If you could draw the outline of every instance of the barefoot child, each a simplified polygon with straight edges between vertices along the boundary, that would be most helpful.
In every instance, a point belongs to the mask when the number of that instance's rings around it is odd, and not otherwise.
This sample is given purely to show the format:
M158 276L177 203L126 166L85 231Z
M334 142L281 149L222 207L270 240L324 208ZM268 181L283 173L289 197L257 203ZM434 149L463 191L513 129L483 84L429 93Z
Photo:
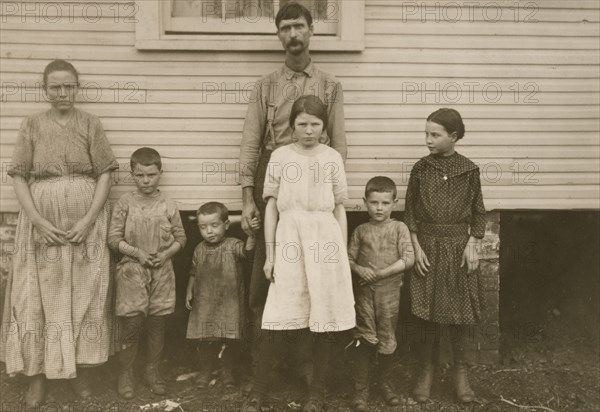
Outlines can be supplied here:
M425 142L431 154L414 164L407 189L405 221L410 230L415 253L415 274L411 277L409 286L412 313L422 320L421 370L413 395L418 402L426 402L429 398L433 375L432 352L442 324L448 328L451 336L454 365L453 376L456 395L461 402L472 402L475 396L468 382L465 366L469 329L479 321L482 302L482 286L478 269L479 258L478 254L479 240L484 236L486 221L478 167L471 161L455 151L455 143L464 136L465 129L461 116L456 110L443 108L431 114L427 119L425 131Z
M348 250L351 269L357 275L354 287L357 321L352 348L354 355L354 365L353 372L355 383L353 406L356 411L368 411L368 375L370 358L376 350L378 358L378 387L383 398L391 406L398 405L401 401L388 380L389 369L392 364L391 357L397 346L395 334L399 311L400 293L404 272L414 265L414 256L409 231L404 223L391 219L391 212L398 199L395 183L388 177L378 176L369 180L366 186L364 202L370 218L369 222L358 226L353 233Z
M252 391L242 407L242 411L260 411L267 393L269 373L274 362L289 342L301 340L312 332L315 341L314 370L308 401L304 403L303 411L321 411L324 399L325 378L334 341L340 331L352 329L355 325L354 303L349 263L347 257L347 223L343 202L347 197L347 186L342 158L338 152L319 142L328 120L326 108L319 98L312 96L302 96L293 104L289 120L295 142L277 149L272 154L265 179L263 198L267 202L264 226L267 249L267 258L264 268L266 278L271 282L263 315L258 367Z
M132 399L135 395L133 371L141 330L145 319L147 326L147 358L144 378L154 393L162 395L167 392L166 386L159 373L158 367L164 345L165 323L166 315L173 313L175 305L175 277L171 258L185 246L186 238L177 206L158 189L162 168L161 158L158 152L151 148L145 147L137 150L131 156L131 173L137 189L133 192L124 194L115 205L112 216L108 239L109 246L123 255L117 266L116 278L116 313L118 317L120 338L118 392L124 399Z
M191 311L188 323L186 338L198 340L201 368L198 383L199 388L206 388L218 353L222 361L221 378L226 387L235 385L232 372L239 350L238 345L242 337L242 329L245 323L244 303L245 289L242 268L243 260L250 260L253 254L255 242L254 237L248 237L246 244L237 238L225 236L229 226L228 210L221 202L210 202L201 206L197 212L197 222L200 233L204 240L195 248L186 295L186 308ZM258 219L253 219L253 229L258 229Z

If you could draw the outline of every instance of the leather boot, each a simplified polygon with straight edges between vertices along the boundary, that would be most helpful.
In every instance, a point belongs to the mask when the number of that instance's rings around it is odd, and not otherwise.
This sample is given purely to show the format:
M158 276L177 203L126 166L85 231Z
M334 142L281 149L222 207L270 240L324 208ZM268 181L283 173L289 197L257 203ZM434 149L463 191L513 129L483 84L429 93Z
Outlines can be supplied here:
M28 409L33 409L37 410L43 403L45 399L47 391L47 383L46 376L42 374L28 377L29 385L27 391L25 395L25 404Z
M148 343L147 350L147 360L144 377L146 382L150 388L152 392L158 395L165 395L167 392L167 387L159 372L159 365L164 347L165 323L165 316L154 316L150 315L147 320L148 325L147 330Z
M400 399L398 396L389 380L389 376L391 367L393 366L392 357L391 355L378 354L378 388L381 395L387 404L391 406L396 406L400 404Z
M118 394L124 399L129 400L135 398L135 387L133 373L133 369L126 369L119 374L117 385Z
M354 383L354 392L352 400L352 406L356 412L368 412L369 382L369 366L371 357L374 349L372 345L361 339L356 339L351 344L351 355L353 358L353 364L352 371Z
M120 371L117 383L117 391L121 397L129 400L135 398L135 383L134 379L133 366L137 355L139 339L144 319L141 315L131 317L118 317L120 338L120 347L117 356L119 361Z
M471 388L469 383L467 374L467 370L464 364L457 364L454 368L453 375L456 395L459 401L463 403L468 403L473 402L475 396L474 392Z
M422 403L429 401L432 383L434 375L434 368L432 363L433 359L433 351L435 344L439 339L439 325L435 323L423 320L420 325L421 331L420 369L416 384L413 392L413 396L417 402Z
M86 399L92 396L92 391L89 384L89 373L88 368L77 368L77 377L69 381L73 390L77 395L84 399Z
M434 368L432 364L422 365L415 387L413 391L413 395L416 402L423 403L428 401L430 397L430 392L432 384L434 373Z
M468 343L469 336L472 336L473 332L469 325L452 325L450 329L451 333L453 354L454 361L453 378L456 396L461 403L469 403L473 401L475 396L474 391L471 389L467 375L467 370L466 363Z
M310 385L309 397L303 408L303 412L321 412L324 406L327 375L329 371L329 365L332 352L338 335L334 332L314 332L312 336L314 343L313 376Z

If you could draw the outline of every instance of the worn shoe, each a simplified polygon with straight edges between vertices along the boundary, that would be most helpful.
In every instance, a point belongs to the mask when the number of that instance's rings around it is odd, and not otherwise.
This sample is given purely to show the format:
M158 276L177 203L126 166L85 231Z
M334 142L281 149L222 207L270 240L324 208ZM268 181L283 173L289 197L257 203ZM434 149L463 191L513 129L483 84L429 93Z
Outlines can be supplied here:
M118 394L123 398L129 400L135 398L135 387L133 375L133 369L128 369L122 372L121 372L118 378L117 386Z
M455 387L456 395L459 401L463 403L468 403L473 402L475 396L474 392L471 388L469 382L466 368L463 364L455 365L454 372L454 383Z
M89 383L88 375L88 371L85 371L81 369L78 369L76 378L70 380L70 383L73 390L77 395L84 399L86 399L92 396L92 392Z
M167 391L166 385L164 381L161 377L158 369L158 365L154 364L151 364L146 367L144 378L145 377L146 382L150 388L152 392L158 395L166 395Z
M359 412L369 412L368 405L368 400L369 394L368 387L364 387L359 389L355 389L355 392L352 400L352 404L354 411Z
M413 395L416 402L423 403L428 401L430 397L430 392L432 384L433 379L434 371L433 365L429 364L430 365L424 365L418 377L416 385L413 391Z
M396 406L400 404L400 399L394 390L391 384L387 380L383 380L379 383L378 388L383 398L388 405L392 406Z
M262 408L263 400L261 395L255 394L250 394L244 401L240 410L240 412L261 412Z
M29 386L27 391L25 395L25 404L28 409L36 409L40 407L43 403L45 399L47 390L47 381L45 375L39 374L29 378Z

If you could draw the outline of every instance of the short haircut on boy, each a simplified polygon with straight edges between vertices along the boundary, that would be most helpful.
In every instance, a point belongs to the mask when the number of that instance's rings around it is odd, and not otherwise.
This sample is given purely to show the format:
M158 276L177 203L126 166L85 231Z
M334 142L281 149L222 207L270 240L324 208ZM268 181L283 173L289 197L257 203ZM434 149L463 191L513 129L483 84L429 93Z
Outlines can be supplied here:
M275 21L276 26L279 31L279 25L282 20L290 20L297 19L301 17L304 17L309 27L313 24L313 19L311 14L309 10L304 6L296 2L287 2L284 6L280 8L276 16Z
M397 190L396 185L394 181L388 177L384 176L377 176L370 179L367 183L365 189L365 198L368 198L369 194L373 192L384 193L392 193L393 199L397 199Z
M222 221L225 222L228 220L228 211L227 207L223 204L219 202L213 202L209 202L202 205L197 211L196 216L203 215L208 215L218 213Z
M162 168L162 163L160 154L156 150L149 147L142 147L133 152L130 159L130 163L131 171L133 172L137 164L145 166L156 165L160 171Z

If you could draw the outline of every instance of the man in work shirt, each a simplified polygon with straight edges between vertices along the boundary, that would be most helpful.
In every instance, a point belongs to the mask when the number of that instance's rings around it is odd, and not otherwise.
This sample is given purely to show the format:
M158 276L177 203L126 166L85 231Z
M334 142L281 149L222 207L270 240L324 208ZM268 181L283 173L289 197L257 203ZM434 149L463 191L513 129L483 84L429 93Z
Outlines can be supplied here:
M253 218L259 218L263 223L265 206L262 198L265 173L271 153L274 149L292 143L292 130L289 125L289 116L294 101L302 95L316 95L326 104L329 118L327 129L320 141L337 150L345 161L347 149L344 124L343 93L340 82L333 76L318 69L311 61L309 50L310 39L313 34L313 19L308 9L297 3L291 2L281 8L276 17L277 34L286 52L285 64L277 70L260 79L256 84L248 108L244 125L240 156L240 177L243 194L242 227L247 234L253 232L250 223ZM252 272L249 301L253 325L256 332L260 329L263 311L270 283L265 277L263 269L265 261L265 242L262 227L256 233L257 240L256 251ZM310 365L300 365L300 372L307 382L311 379Z

